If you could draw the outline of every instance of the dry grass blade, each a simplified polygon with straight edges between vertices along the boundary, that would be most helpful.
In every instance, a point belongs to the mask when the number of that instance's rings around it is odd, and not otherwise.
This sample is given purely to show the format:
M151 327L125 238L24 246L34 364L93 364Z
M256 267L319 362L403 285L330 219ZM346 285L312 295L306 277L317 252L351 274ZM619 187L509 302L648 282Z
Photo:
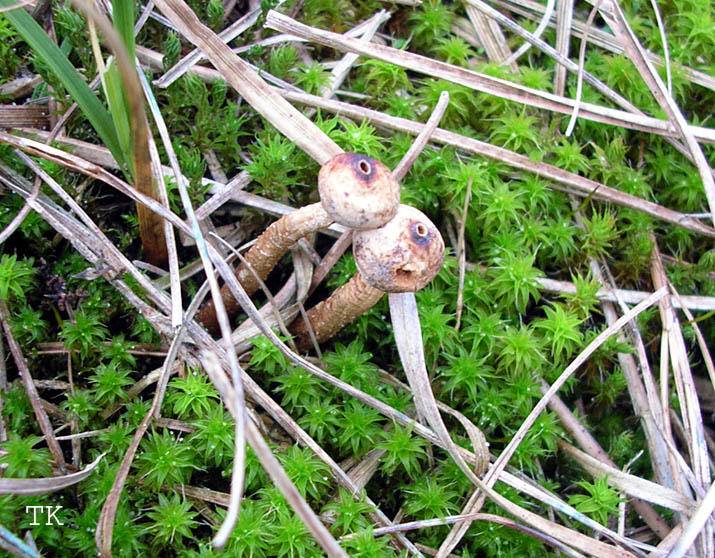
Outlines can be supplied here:
M684 303L683 299L678 293L671 283L669 287L674 297L672 301L674 307L681 308L688 320L688 324L692 327L698 343L703 359L707 371L713 388L715 389L715 364L704 337L701 330L689 309Z
M66 465L61 447L57 441L49 418L41 403L38 392L21 349L13 334L10 322L10 313L5 301L0 298L0 319L10 351L13 357L27 395L48 447L54 458L56 464L60 471L65 472Z
M95 469L104 455L103 453L82 470L78 472L56 477L27 479L21 478L6 478L0 477L0 494L23 495L25 496L45 494L64 489L85 480Z
M19 127L44 128L48 126L49 120L48 109L46 105L28 105L24 106L0 105L0 128L10 129Z
M569 48L574 5L574 0L557 0L556 25L557 25L556 36L556 48L559 53L567 59L569 56ZM555 94L563 96L565 91L566 81L567 75L565 66L560 65L555 68L554 79L554 90ZM547 22L551 19L548 17Z
M629 322L663 298L668 292L664 289L660 289L647 299L625 314L596 337L566 368L534 407L485 476L483 482L488 486L492 486L496 481L506 466L509 460L537 418L547 406L550 399L568 379L604 342L617 333ZM452 550L463 536L468 528L469 524L465 523L454 529L442 544L438 556L444 556ZM466 511L470 513L479 511L484 499L472 497ZM588 549L578 549L591 553Z
M35 87L41 83L42 79L39 75L34 76L29 76L21 77L11 80L0 85L0 96L7 98L14 99L23 97L30 93Z
M23 206L8 224L0 233L0 244L4 243L21 225L31 210L30 203L25 202ZM34 200L38 194L40 189L40 181L36 179L32 193L32 199Z
M34 547L29 545L9 531L0 524L0 548L12 555L24 558L40 558L40 555Z
M672 549L668 554L667 558L680 558L686 554L691 549L694 542L705 526L707 522L711 520L711 516L715 510L715 483L713 483L708 490L704 498L700 503L697 509L685 527L681 535Z
M368 43L302 24L271 9L267 16L266 26L272 29L296 35L325 46L344 51L349 51L395 64L419 73L453 82L481 92L490 94L537 108L568 114L572 112L575 102L571 99L543 92L415 54L390 47ZM584 118L598 122L672 137L677 134L669 122L650 117L631 114L623 111L589 103L581 103L581 111ZM715 130L689 125L688 129L701 141L715 141Z
M204 58L204 54L197 48L180 60L173 66L160 78L152 82L158 87L165 88L173 83L188 71L191 67L200 62ZM239 36L247 29L254 25L261 13L260 9L255 9L250 11L217 35L225 44L230 42Z
M517 71L518 67L513 59L506 62L512 55L505 38L501 30L492 19L486 16L471 6L467 5L465 9L468 18L471 23L475 33L485 50L489 60L496 63L503 63L511 68L512 71Z
M395 340L402 364L413 394L418 415L424 418L439 437L444 446L460 468L470 480L476 478L452 440L449 432L441 417L438 406L431 388L431 383L425 364L423 343L419 317L414 293L389 293L389 305ZM476 455L488 455L488 448L483 437L477 439L482 443L482 447L473 448ZM478 470L475 474L482 474L484 471Z
M548 26L549 21L554 11L556 0L547 0L547 4L542 18L533 34L535 38L539 39ZM520 46L514 54L510 56L507 62L515 61L525 53L526 53L532 45L531 41Z
M137 189L144 194L154 199L160 200L152 171L152 165L149 153L149 141L150 133L142 101L142 89L134 66L118 34L107 18L101 14L88 2L77 1L76 4L101 32L115 57L126 93L125 96L129 106L129 114L131 121L132 151L133 161L132 176ZM166 263L168 256L163 220L142 206L137 206L140 234L147 258L152 264L161 265Z
M320 164L324 163L343 151L310 121L283 99L270 87L212 31L202 24L196 15L183 0L156 0L156 5L172 22L182 34L201 49L223 76L251 106L281 132Z
M321 89L321 96L328 98L333 96L335 92L344 81L358 58L357 54L348 53L340 60L332 70L330 84ZM357 29L362 29L362 34L360 40L367 42L373 38L382 24L389 20L390 14L384 10L381 10L368 20L350 30L352 33Z
M642 478L631 475L598 460L583 452L566 442L559 441L559 447L567 453L594 477L606 476L609 483L628 495L673 510L691 514L694 508L694 502L676 491Z
M646 213L658 219L680 226L715 239L715 230L689 215L667 208L588 179L546 163L532 161L527 157L506 149L446 130L437 128L432 135L432 142L451 145L466 152L497 160L516 168L530 172L554 182L550 186L556 189L581 196L609 202ZM338 101L324 99L309 94L283 91L283 96L292 101L317 107L355 119L367 119L377 126L416 135L424 128L425 124Z
M449 104L449 93L446 91L442 91L438 100L430 116L422 129L407 151L393 171L393 174L398 181L402 181L405 177L421 152L423 151L440 122Z
M457 246L456 249L459 268L458 283L458 288L456 308L455 330L460 330L463 309L464 295L464 288L466 273L466 249L465 236L469 205L471 200L473 181L471 177L468 181L461 215L458 224Z
M596 293L596 297L601 301L614 302L622 302L632 305L637 304L649 296L649 292L620 289L611 289L607 287L603 287ZM710 311L715 310L715 297L695 296L684 295L680 296L676 296L672 302L674 307L690 310L705 311ZM576 287L574 283L546 278L539 278L537 281L540 289L546 292L565 294L576 294Z

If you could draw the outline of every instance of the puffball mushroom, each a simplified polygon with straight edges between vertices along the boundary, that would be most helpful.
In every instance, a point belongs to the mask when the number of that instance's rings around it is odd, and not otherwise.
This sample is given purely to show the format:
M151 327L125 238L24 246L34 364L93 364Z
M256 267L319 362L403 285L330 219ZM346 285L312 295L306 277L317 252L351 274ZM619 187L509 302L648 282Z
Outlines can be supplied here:
M283 217L269 226L245 255L245 263L241 263L236 270L236 278L250 296L259 288L259 282L250 268L263 281L284 255L298 240L335 222L352 229L363 230L382 226L394 217L399 205L400 185L386 166L380 162L365 155L353 153L341 153L330 160L321 167L318 177L318 188L321 201L299 209ZM218 325L215 308L212 301L208 301L198 313L197 318L208 330L217 331ZM226 284L220 291L228 315L235 314L239 309L239 305L232 295Z
M377 303L385 293L414 292L423 288L437 275L443 263L445 246L440 233L433 223L420 210L401 204L394 218L380 228L355 232L353 239L353 254L359 271L347 283L335 290L331 296L308 311L307 317L318 343L328 339ZM305 349L311 345L306 321L298 317L292 329L297 338L299 347Z

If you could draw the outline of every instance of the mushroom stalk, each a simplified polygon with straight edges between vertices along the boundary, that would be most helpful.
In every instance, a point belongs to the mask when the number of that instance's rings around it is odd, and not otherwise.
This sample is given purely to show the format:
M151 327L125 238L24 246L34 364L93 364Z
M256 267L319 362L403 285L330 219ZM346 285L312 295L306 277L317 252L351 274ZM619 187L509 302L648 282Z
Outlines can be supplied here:
M270 272L291 247L300 239L335 222L355 230L371 229L382 226L395 216L399 203L399 184L385 165L367 156L353 153L340 153L321 167L318 178L318 185L321 201L302 208L281 218L268 227L245 256L245 261L236 270L236 278L250 296L260 287L256 276L264 281ZM202 307L197 318L209 331L217 331L218 325L214 303L209 301ZM222 298L228 314L233 316L239 309L239 305L225 285L221 290Z
M415 292L428 284L438 272L442 265L445 245L439 231L423 213L413 207L401 205L393 219L380 228L354 232L353 253L359 270L348 282L334 291L332 295L309 310L306 316L318 342L327 340L376 304L385 292ZM305 320L298 318L291 329L297 340L298 347L303 350L310 348L309 328Z
M332 337L358 317L366 312L376 304L385 293L367 284L358 272L346 283L335 290L330 297L316 305L307 312L307 319L313 331L316 341L320 343ZM299 317L291 329L297 340L297 347L301 350L310 349L311 341L306 320Z
M295 243L307 235L329 226L333 223L333 219L325 212L320 203L315 203L299 209L285 216L271 224L259 237L244 257L246 263L241 263L235 271L236 278L249 296L255 293L259 287L258 278L265 280L270 272ZM216 312L213 301L207 301L196 317L209 331L216 331L218 327ZM221 295L228 315L234 315L240 308L238 302L233 298L227 285L221 287Z

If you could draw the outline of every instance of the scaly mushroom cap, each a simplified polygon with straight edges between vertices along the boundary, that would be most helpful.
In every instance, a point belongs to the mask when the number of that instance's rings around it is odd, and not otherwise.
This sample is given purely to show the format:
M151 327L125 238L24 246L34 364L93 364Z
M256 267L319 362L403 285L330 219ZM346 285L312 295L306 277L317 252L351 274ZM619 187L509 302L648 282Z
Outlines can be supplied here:
M413 292L419 290L428 284L440 270L443 262L445 247L441 234L432 222L420 211L410 206L400 205L395 217L381 228L364 231L355 231L353 239L353 252L359 271L366 283L373 287L386 292Z
M322 205L327 214L335 221L347 227L360 230L376 228L383 225L393 218L399 205L400 187L390 170L382 163L365 155L350 153L343 153L334 157L321 167L318 178L318 186Z

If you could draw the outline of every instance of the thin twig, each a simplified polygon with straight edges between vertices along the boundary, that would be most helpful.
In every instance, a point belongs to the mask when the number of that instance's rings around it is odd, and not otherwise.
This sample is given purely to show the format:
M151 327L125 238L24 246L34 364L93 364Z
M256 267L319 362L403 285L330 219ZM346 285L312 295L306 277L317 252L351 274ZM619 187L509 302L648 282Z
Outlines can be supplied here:
M467 183L467 187L461 217L459 223L459 228L457 242L457 257L459 266L458 285L456 308L455 330L459 332L463 308L464 294L464 287L466 271L466 250L465 235L468 212L472 191L472 184L473 180L470 175Z
M40 398L22 351L13 334L10 322L10 314L6 302L0 298L0 318L7 342L29 400L45 440L58 468L64 473L66 469L66 463L60 446L54 434L51 423L40 402Z

